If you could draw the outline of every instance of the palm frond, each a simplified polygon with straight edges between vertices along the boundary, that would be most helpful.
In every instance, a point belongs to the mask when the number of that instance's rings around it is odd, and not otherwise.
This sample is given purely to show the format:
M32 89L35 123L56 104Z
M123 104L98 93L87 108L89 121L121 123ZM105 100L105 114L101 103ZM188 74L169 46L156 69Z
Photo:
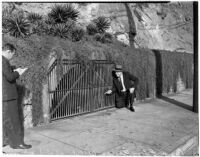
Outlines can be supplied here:
M79 11L77 10L70 4L71 5L57 5L53 6L51 10L48 14L48 17L54 19L55 22L58 23L64 23L68 21L70 19L74 20L75 22L79 14Z
M106 17L102 16L101 16L93 20L93 21L95 24L99 32L99 33L103 33L110 27L110 23L108 19Z
M98 33L98 30L95 24L91 23L85 28L87 29L87 33L90 35L94 35L94 34Z
M43 18L43 16L37 13L29 13L27 17L28 21L32 23L38 22L42 20Z
M72 25L69 24L59 23L60 24L56 24L52 26L51 30L51 34L55 35L53 36L58 36L62 38L69 38L70 36L70 30L71 32Z
M13 36L18 37L22 36L22 37L26 36L29 32L30 23L29 25L29 23L23 16L19 15L14 15L16 16L13 16L9 18L4 21L5 22L4 25L8 32L9 33Z
M83 37L85 33L85 31L81 28L76 28L72 30L71 35L72 41L80 41Z

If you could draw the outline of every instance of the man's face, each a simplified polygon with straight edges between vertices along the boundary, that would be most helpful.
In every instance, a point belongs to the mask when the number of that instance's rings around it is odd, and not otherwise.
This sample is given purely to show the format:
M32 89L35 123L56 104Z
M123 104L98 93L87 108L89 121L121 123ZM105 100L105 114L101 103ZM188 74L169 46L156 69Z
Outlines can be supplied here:
M119 77L121 76L122 72L116 72L116 76Z
M7 59L10 60L12 59L15 53L15 51L7 50Z

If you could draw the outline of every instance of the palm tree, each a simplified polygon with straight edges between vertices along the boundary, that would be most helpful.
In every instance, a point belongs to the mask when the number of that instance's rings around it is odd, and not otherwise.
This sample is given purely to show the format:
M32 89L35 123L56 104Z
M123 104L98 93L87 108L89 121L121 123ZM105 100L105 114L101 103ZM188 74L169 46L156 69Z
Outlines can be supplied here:
M101 16L93 20L94 24L95 24L97 29L99 33L103 33L110 27L110 23L108 19L105 18L107 17Z
M9 18L4 20L3 23L3 25L7 31L9 33L13 36L18 37L25 37L29 32L30 24L25 18L22 14L17 14L17 15L9 17Z
M64 23L68 21L70 19L76 21L77 18L79 14L79 11L74 8L71 4L67 5L55 5L51 10L48 15L49 18L53 19L55 23Z

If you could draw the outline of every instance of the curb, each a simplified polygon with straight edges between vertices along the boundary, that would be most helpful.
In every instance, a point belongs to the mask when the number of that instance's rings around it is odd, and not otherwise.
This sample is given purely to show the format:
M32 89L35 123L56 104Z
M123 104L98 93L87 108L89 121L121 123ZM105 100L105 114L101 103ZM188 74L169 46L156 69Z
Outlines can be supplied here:
M170 153L169 152L168 156L180 156L184 155L187 151L189 151L195 147L198 146L198 137L196 136L194 136L192 137L180 145L176 148Z

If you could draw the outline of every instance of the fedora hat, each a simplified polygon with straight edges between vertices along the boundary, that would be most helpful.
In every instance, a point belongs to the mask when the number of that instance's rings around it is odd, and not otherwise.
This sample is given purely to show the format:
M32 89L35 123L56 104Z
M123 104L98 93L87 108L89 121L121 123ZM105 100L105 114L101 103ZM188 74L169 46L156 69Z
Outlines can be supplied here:
M114 69L113 70L113 71L118 72L122 72L123 70L122 69L122 65L116 65Z

